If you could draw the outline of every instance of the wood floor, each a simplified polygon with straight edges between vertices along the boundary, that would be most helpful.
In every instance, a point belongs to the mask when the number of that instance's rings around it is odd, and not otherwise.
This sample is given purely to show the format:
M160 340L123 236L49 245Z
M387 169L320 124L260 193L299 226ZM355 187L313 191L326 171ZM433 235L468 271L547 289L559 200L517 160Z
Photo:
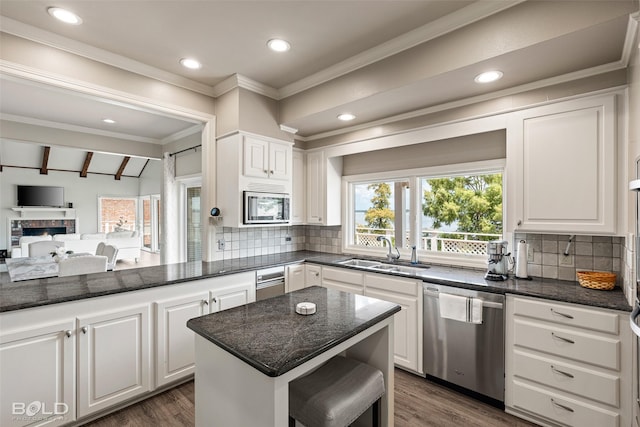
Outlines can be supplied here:
M473 426L478 427L529 427L535 425L507 414L502 410L396 368L395 375L395 427L426 427L430 426L445 427ZM173 427L194 426L194 382L189 382L132 406L87 424L92 427L148 427L152 426Z

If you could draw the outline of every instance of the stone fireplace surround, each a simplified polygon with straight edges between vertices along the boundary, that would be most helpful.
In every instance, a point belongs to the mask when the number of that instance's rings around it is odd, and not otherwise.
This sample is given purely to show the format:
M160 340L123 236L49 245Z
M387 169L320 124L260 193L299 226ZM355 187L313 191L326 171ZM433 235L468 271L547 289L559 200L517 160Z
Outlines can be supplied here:
M72 218L56 219L33 219L17 218L10 220L11 238L11 247L15 247L19 245L19 241L20 237L28 235L33 236L33 235L62 234L71 234L76 233L76 219ZM65 231L61 232L64 228Z

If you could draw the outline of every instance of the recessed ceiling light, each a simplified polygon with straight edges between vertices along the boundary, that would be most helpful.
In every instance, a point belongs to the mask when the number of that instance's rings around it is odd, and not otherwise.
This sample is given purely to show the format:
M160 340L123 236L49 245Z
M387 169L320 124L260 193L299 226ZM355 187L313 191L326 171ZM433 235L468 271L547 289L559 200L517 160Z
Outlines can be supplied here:
M180 60L180 64L187 68L192 69L199 69L203 66L202 65L198 60L191 58L184 58Z
M342 113L337 116L338 119L342 121L350 121L355 119L356 117L356 116L350 113Z
M108 118L106 118L102 120L105 123L110 124L114 124L116 123L115 120Z
M477 83L488 83L496 81L502 78L504 74L500 71L495 70L482 73L478 75L473 79Z
M47 10L50 15L63 22L74 25L78 25L82 23L82 19L79 16L68 10L56 7L49 7Z
M284 52L289 51L291 47L289 43L287 41L280 39L272 39L267 42L267 46L272 50L278 52Z

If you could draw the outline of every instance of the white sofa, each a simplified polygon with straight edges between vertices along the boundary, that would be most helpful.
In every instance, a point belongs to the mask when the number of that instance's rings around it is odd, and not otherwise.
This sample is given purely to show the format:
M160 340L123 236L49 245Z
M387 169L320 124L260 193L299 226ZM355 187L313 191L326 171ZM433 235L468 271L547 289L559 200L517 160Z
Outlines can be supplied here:
M141 244L141 239L137 231L124 231L122 232L100 233L70 234L58 234L53 236L24 236L19 239L19 247L12 249L12 258L29 256L28 243L43 240L51 240L63 242L66 249L77 253L88 253L95 255L96 250L98 243L102 242L108 245L112 245L119 249L116 260L125 259L133 259L136 261L140 258Z

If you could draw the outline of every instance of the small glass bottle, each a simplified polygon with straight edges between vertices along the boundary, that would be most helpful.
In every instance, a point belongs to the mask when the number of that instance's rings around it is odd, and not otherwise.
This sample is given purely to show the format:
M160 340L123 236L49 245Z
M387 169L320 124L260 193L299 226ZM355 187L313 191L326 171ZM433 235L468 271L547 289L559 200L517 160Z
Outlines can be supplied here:
M416 264L418 263L416 250L416 246L412 246L411 263L412 264Z

